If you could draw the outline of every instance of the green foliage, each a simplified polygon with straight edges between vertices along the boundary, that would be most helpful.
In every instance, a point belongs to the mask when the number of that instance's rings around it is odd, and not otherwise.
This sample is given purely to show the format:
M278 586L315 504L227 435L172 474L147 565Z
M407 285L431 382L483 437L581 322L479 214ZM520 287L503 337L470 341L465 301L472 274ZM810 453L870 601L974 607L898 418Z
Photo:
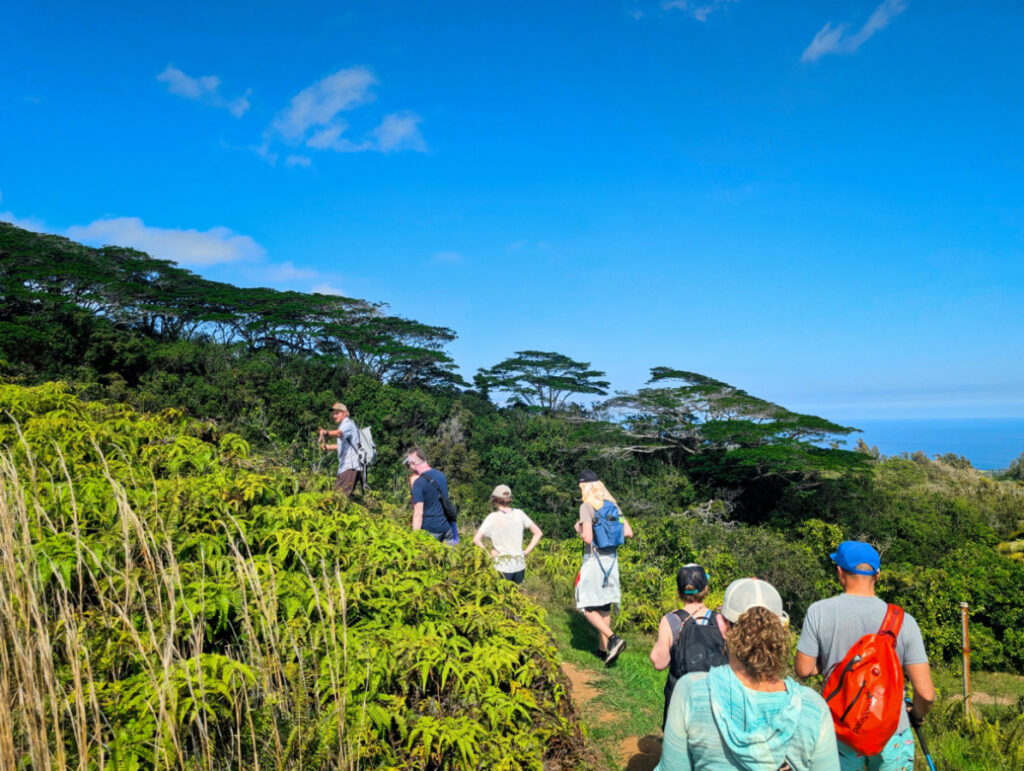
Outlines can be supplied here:
M606 373L590 369L590 362L577 362L565 355L554 352L530 351L517 351L513 357L508 358L488 369L480 369L474 379L475 386L484 394L496 389L510 394L526 404L548 413L562 409L566 404L568 397L574 394L590 394L603 395L607 393L608 381L598 380Z
M394 522L401 514L380 501L376 517L329 492L324 477L299 477L253 455L244 439L174 410L143 416L124 406L82 401L61 383L29 388L0 383L0 554L0 655L7 675L0 679L0 702L8 706L12 735L6 748L20 766L144 768L314 768L527 769L579 767L582 744L542 612L509 583L498 581L486 560L472 546L451 550Z

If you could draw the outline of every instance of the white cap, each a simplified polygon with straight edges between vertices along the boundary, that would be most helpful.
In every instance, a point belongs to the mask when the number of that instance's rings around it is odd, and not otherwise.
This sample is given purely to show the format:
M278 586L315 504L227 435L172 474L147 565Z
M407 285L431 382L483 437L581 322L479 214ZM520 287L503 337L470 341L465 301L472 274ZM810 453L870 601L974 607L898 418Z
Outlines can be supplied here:
M721 613L730 623L736 623L747 610L754 607L764 607L779 617L787 625L790 617L783 609L783 602L777 590L768 582L755 578L743 578L734 581L726 588Z

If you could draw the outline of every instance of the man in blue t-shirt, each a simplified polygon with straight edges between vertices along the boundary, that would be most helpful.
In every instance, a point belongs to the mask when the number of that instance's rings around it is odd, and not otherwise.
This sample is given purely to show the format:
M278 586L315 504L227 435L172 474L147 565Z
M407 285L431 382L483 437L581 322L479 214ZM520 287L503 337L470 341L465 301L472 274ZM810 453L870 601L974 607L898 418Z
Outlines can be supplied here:
M448 488L447 479L443 473L430 467L422 452L418 450L411 450L403 462L417 476L412 484L412 497L413 507L412 530L423 529L438 540L449 545L458 544L458 538L454 523L448 521L441 504L441 495L448 496Z

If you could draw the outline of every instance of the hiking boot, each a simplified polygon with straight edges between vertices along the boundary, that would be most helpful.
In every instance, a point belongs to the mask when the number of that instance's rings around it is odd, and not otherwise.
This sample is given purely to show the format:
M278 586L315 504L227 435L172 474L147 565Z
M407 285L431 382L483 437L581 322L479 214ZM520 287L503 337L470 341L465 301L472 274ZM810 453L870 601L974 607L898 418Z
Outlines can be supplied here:
M607 657L607 651L598 649L594 652L596 657L602 661L605 661Z
M626 647L626 641L616 635L612 635L609 639L608 645L609 646L605 660L605 666L608 667L616 660L619 655Z

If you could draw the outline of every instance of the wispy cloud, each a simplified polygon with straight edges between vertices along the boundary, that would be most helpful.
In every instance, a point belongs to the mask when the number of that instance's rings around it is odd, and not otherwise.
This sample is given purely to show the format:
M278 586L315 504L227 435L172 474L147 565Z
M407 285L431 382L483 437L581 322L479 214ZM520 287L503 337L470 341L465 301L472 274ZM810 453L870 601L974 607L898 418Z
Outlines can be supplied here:
M894 17L906 10L907 6L905 0L884 0L873 12L867 21L857 32L848 35L848 24L841 24L833 28L829 21L818 31L810 44L804 51L800 61L807 62L814 61L829 54L848 55L855 52L877 32L886 27Z
M402 111L386 115L377 126L361 137L351 138L348 134L351 125L341 114L375 101L374 87L379 82L366 67L359 66L340 70L305 88L292 98L287 108L277 114L267 131L259 153L273 163L277 156L269 148L277 140L293 146L300 144L311 150L351 153L372 151L386 153L408 150L424 152L428 149L419 128L422 118L414 112ZM285 161L289 165L310 165L311 161L306 156L292 155Z
M244 95L233 99L225 98L220 92L220 79L212 74L196 78L192 77L168 63L164 70L157 76L157 80L167 84L168 92L173 94L204 103L217 108L225 109L236 117L240 117L251 107L248 98L252 89L246 91Z
M737 0L705 0L698 2L691 0L662 0L661 7L663 11L682 11L698 21L704 22L716 11Z
M76 240L95 245L115 245L132 247L158 258L172 260L189 267L203 267L246 260L259 260L265 256L266 250L249 236L236 234L227 227L220 226L204 231L192 229L172 229L148 226L138 216L98 219L87 225L70 227L67 231L68 236Z
M295 140L303 138L310 129L320 126L330 126L340 112L349 110L356 106L372 101L375 97L371 89L378 82L366 67L355 67L337 71L301 91L292 98L289 106L275 117L272 128L285 138Z
M339 289L328 283L319 283L310 290L312 293L319 294L339 296L343 296L343 292Z
M269 278L276 281L291 282L308 279L317 278L321 275L317 270L305 268L298 268L290 260L283 263L270 265L264 274Z
M36 232L44 232L45 226L43 222L34 218L27 218L17 217L12 211L0 211L0 221L9 223L25 230ZM0 201L2 201L2 192L0 192Z
M432 257L433 262L444 264L455 264L460 263L465 259L459 252L448 250L435 253Z
M406 149L421 152L426 152L426 144L417 126L422 122L422 118L414 113L407 111L399 113L395 113L385 116L380 125L375 128L372 133L378 150L385 153L394 152Z
M297 166L308 167L313 163L310 157L292 154L287 157L285 162L287 166L292 167Z

